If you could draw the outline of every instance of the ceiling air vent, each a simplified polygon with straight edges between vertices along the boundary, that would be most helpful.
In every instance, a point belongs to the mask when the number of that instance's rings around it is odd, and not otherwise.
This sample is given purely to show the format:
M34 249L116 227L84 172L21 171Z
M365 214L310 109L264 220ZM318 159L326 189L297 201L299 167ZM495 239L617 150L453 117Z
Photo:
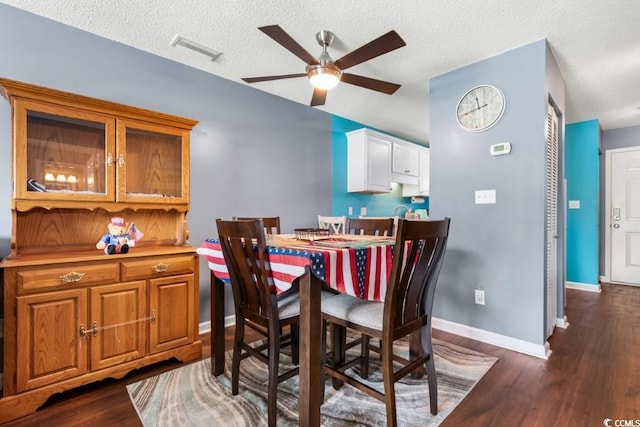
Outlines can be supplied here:
M207 56L211 57L211 61L215 61L223 52L219 52L213 49L196 42L183 37L179 35L176 35L171 42L171 46L179 45L187 48Z

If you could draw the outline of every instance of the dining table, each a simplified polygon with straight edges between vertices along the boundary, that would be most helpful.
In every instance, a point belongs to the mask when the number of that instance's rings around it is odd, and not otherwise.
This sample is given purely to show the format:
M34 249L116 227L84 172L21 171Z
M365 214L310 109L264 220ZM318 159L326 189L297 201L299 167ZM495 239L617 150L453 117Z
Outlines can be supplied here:
M323 382L321 350L322 330L321 291L323 286L367 300L383 301L393 260L393 249L395 241L394 237L339 234L300 237L294 234L267 235L268 269L278 293L286 291L296 279L299 283L300 312L299 319L299 426L319 426ZM211 280L211 367L213 376L224 374L225 358L225 326L224 317L225 283L231 283L219 240L212 238L204 241L196 251L208 262Z

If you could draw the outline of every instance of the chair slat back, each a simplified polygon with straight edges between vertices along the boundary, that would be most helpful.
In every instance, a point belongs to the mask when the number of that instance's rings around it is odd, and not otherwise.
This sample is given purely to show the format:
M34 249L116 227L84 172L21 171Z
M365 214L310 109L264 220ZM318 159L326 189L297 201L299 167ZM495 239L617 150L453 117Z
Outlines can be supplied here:
M339 234L345 234L346 220L347 220L346 216L328 216L318 215L318 227L324 229L329 229L330 233Z
M230 276L236 313L263 324L265 320L277 313L277 305L275 296L276 290L269 279L267 271L268 258L263 219L240 221L228 221L216 219L218 234L223 254Z
M406 325L417 322L425 324L430 323L436 285L444 257L449 232L450 218L436 221L411 221L400 219L398 224L392 269L385 299L384 318L384 325L393 325L394 329L401 328Z
M347 218L346 234L388 236L392 236L394 229L394 218Z
M280 221L279 215L274 217L233 217L233 220L253 220L262 219L264 226L266 234L270 235L277 234L281 234Z

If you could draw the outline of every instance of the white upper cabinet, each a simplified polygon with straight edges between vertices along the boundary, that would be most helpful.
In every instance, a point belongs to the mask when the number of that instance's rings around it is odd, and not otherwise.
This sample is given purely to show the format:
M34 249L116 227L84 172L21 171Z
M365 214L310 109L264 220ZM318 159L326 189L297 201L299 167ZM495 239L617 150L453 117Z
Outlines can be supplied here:
M360 129L346 133L348 140L348 172L347 182L348 192L379 193L386 193L391 192L392 138L388 136L366 129Z
M393 142L392 181L404 184L412 184L417 185L420 172L419 167L419 147L413 144L401 142Z
M348 140L348 192L377 193L391 193L391 182L403 184L403 197L418 196L429 196L429 148L405 141L395 137L368 129L364 128L346 133Z
M418 185L414 185L404 184L402 190L403 197L411 197L415 196L424 197L429 197L429 185L430 153L429 149L425 147L419 147L419 161L420 169Z

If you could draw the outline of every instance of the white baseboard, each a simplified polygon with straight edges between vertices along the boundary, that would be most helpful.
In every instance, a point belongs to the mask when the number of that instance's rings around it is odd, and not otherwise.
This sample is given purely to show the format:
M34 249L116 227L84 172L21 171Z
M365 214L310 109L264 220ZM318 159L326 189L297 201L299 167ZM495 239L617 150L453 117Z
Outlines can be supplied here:
M563 318L557 318L556 321L556 327L563 328L561 329L566 329L569 325L569 323L566 316L561 317Z
M594 285L596 284L590 284L575 282L566 281L565 284L565 288L568 289L572 289L584 291L591 292L601 293L602 289L600 284Z
M205 322L201 322L199 325L199 334L209 333L211 330L211 321L207 321ZM229 326L231 326L235 324L235 315L232 314L225 317L225 328Z
M540 358L547 359L551 353L549 344L545 341L544 345L537 344L494 333L434 317L432 324L434 328L479 341ZM199 333L202 334L211 332L211 322L207 321L199 324ZM230 315L225 317L225 327L235 324L235 315ZM566 317L562 320L566 321ZM569 322L566 322L567 327Z
M433 328L465 337L529 355L544 359L548 359L551 353L550 347L547 341L542 345L529 342L484 330L434 317L432 323Z
M601 284L602 283L609 283L610 281L608 276L600 276L599 280Z

